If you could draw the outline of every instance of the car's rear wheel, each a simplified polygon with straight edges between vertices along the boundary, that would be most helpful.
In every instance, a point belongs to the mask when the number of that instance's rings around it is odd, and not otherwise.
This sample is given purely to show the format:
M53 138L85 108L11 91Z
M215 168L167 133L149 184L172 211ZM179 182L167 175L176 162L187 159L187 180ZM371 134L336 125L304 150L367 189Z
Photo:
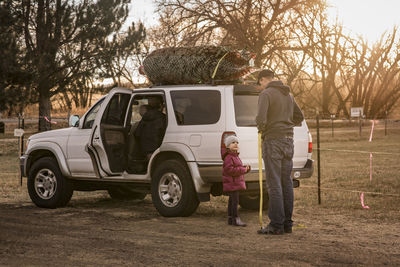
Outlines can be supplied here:
M177 160L167 160L157 167L152 176L152 182L151 187L153 204L157 210L161 215L166 217L189 216L197 209L199 203L189 171L183 163Z
M249 195L245 194L247 195L240 195L239 202L240 206L245 209L252 210L259 210L260 204L260 194ZM269 194L265 193L263 195L263 210L267 210L268 208L268 195Z
M127 187L123 187L117 186L108 189L108 192L111 198L117 200L143 200L146 196L148 194L144 193L136 192Z
M64 178L55 159L51 157L45 157L36 161L33 165L29 173L27 187L28 185L28 192L32 201L36 206L46 208L54 208L66 206L70 200L73 194L73 188L71 183L68 179Z

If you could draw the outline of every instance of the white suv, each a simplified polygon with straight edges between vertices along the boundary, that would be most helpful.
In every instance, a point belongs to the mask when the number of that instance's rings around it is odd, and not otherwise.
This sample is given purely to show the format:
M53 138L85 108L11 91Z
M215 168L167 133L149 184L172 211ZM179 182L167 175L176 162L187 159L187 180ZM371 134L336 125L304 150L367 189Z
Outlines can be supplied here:
M222 195L222 169L221 150L225 135L236 134L240 142L240 156L243 162L251 165L252 171L246 175L247 190L241 193L240 205L244 208L257 210L259 203L257 129L255 124L258 96L259 91L248 85L180 85L178 86L159 86L143 89L114 88L89 109L82 117L72 116L69 124L73 127L35 134L30 137L26 152L20 159L21 173L28 178L28 192L33 202L39 207L54 208L64 206L68 203L74 190L107 190L112 198L142 199L150 192L154 205L162 216L190 216L196 209L200 201L210 201L210 195ZM140 145L134 135L134 128L141 119L140 106L148 104L150 97L162 100L162 111L166 116L166 128L161 144L148 158L140 154ZM298 178L310 177L313 171L313 162L311 158L312 139L304 120L301 126L295 127L294 134L295 149L293 174L295 187L299 186Z

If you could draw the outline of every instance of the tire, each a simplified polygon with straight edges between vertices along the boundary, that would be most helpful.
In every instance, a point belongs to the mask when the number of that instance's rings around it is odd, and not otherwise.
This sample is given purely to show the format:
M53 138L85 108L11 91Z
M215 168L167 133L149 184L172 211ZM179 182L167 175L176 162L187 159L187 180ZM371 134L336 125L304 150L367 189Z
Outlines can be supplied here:
M253 210L259 210L260 199L259 194L255 194L257 195L240 195L239 201L239 205L244 209ZM263 198L263 210L267 210L268 208L268 194L266 193L264 193Z
M153 204L160 214L165 217L190 216L197 209L199 202L194 187L191 175L190 175L189 171L183 163L177 160L167 160L157 167L152 178L151 187Z
M111 198L117 200L143 200L146 196L147 194L145 193L135 192L130 189L131 188L123 187L117 187L117 186L108 189L108 192Z
M66 206L70 200L73 194L73 190L72 183L68 179L64 178L55 159L51 157L44 157L36 161L29 172L27 186L29 195L32 201L36 206L44 208L54 208Z

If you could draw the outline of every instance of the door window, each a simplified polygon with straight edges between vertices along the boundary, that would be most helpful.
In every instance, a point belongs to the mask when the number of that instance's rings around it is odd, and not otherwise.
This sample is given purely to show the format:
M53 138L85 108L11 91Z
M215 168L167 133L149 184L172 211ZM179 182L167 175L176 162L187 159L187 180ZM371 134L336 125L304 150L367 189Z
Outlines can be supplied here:
M142 94L138 94L136 95L135 95L133 100L131 104L131 113L129 114L128 121L133 127L139 123L142 119L143 115L155 105L159 111L160 110L163 114L167 114L166 113L165 101L163 95L158 95L154 94L148 95Z
M101 106L101 104L104 100L104 98L102 98L92 107L85 117L85 120L83 124L83 129L91 129L97 114Z
M118 93L113 96L108 105L103 115L101 123L106 124L122 126L124 125L127 107L131 96L130 94L120 94Z
M234 101L235 117L237 126L256 126L255 118L257 114L258 100L258 95L248 95L242 94L240 95L234 95Z
M234 105L236 124L238 126L245 126L249 127L256 126L255 118L257 114L258 102L258 98L260 91L250 85L234 85Z
M171 91L171 96L174 110L178 126L179 125L197 125L214 124L218 122L220 117L221 111L221 95L219 91L215 90L192 90L188 91L184 90L180 91Z

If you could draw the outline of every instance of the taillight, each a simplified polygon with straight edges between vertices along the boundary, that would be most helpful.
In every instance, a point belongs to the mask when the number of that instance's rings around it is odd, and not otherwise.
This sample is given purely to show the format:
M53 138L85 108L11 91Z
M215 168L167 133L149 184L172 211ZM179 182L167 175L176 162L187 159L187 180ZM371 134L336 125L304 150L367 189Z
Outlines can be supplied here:
M221 149L225 149L226 147L224 143L224 141L226 137L232 135L236 136L236 133L232 131L227 131L223 133L221 137Z
M308 153L312 153L312 142L309 142L308 145Z

